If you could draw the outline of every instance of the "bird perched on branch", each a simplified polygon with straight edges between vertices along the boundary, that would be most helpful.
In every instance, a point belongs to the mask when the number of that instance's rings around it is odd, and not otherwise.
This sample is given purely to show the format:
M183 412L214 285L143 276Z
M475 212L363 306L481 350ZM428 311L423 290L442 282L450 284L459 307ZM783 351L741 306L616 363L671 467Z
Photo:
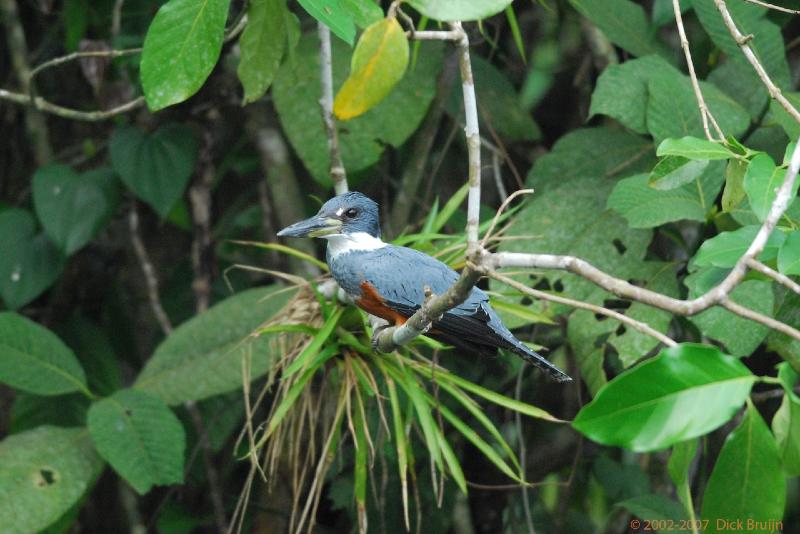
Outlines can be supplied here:
M381 240L378 205L362 193L348 192L337 196L326 202L315 216L287 227L277 234L283 237L316 237L327 239L327 262L334 279L360 308L397 326L401 325L424 304L427 288L438 296L448 290L460 275L439 260L413 249L387 244ZM517 339L502 322L490 305L488 295L474 286L465 301L444 313L442 317L435 321L427 335L441 341L481 355L494 355L499 348L511 351L544 371L551 377L560 382L572 380L569 376Z

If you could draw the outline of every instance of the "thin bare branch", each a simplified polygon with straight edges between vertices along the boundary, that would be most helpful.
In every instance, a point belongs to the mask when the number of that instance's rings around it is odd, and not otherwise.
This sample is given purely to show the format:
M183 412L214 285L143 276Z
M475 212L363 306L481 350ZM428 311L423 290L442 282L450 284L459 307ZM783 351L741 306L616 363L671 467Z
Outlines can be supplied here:
M769 3L759 0L744 0L744 1L770 9L790 14L800 14L800 10L792 9Z
M87 122L100 122L128 112L141 107L145 102L145 98L141 96L129 102L108 110L96 111L82 111L57 105L50 102L41 97L35 97L32 103L29 95L10 91L4 89L0 89L0 100L5 100L21 105L34 107L39 111L59 116L63 118Z
M165 335L169 335L173 329L171 322L168 317L161 304L158 285L158 281L152 264L142 239L140 231L138 211L135 202L131 207L128 218L129 226L133 248L145 278L149 303L154 315L160 326L162 331Z
M723 21L732 36L742 51L746 58L751 64L764 85L766 86L771 97L779 102L779 104L800 124L800 113L783 95L780 88L777 87L763 67L749 43L754 39L752 35L744 36L737 26L730 13L724 0L714 0L716 5L722 16Z
M709 109L703 96L695 70L683 22L679 0L673 0L673 7L681 45L686 61L692 85L696 98L702 121L704 131L707 138L712 141L725 141L725 136ZM712 136L709 128L709 120L720 138L716 139Z
M748 262L748 267L769 277L788 288L794 292L800 295L800 284L799 284L787 276L780 273L772 269L766 265L755 259L750 259Z
M490 225L485 233L480 245L481 247L485 247L487 242L491 237L501 215L510 203L512 201L519 196L527 194L533 194L534 190L530 188L528 189L522 189L516 191L506 198L498 209Z
M330 174L333 181L335 193L339 195L348 191L348 186L345 169L342 162L339 146L338 135L333 115L333 93L331 40L329 27L319 21L318 26L318 32L320 43L320 64L321 96L319 101L328 142L328 146L330 162Z
M488 276L518 290L523 293L538 299L554 302L581 309L587 310L597 314L605 315L627 325L644 334L652 337L667 346L674 346L678 343L664 334L656 330L647 324L610 309L585 302L572 299L537 290L529 287L511 278L492 271Z

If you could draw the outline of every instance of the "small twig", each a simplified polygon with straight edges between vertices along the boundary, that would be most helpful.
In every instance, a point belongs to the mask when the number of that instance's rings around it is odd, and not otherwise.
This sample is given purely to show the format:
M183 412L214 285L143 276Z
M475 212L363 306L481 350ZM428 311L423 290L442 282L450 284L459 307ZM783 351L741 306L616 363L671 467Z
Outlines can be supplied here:
M320 64L321 96L319 102L328 142L328 146L330 162L330 174L333 181L334 189L337 195L347 192L348 188L346 173L341 157L338 139L338 135L333 115L333 97L332 56L330 30L324 23L318 22L318 32L320 43Z
M506 198L496 212L494 217L481 242L480 246L484 249L498 222L501 215L510 203L512 201L519 196L526 194L533 194L534 190L531 188L527 189L523 189L516 191Z
M726 309L740 316L755 322L762 324L796 339L800 340L800 331L782 322L752 310L734 302L728 298L724 298L719 304Z
M800 295L800 284L799 284L787 276L780 273L772 269L766 265L755 259L750 259L747 264L750 268L763 274L769 277L788 288L794 292Z
M112 20L110 32L112 41L118 36L120 31L121 25L121 15L124 3L125 0L115 0L114 6L112 10Z
M667 346L676 346L677 342L653 328L647 324L610 309L600 306L556 295L531 288L513 279L495 272L490 272L488 276L537 299L550 301L581 309L587 310L597 314L601 314L619 321L630 326L636 330L644 334L652 337Z
M43 71L49 68L55 67L81 58L92 57L100 57L112 59L140 53L143 48L129 48L131 49L113 50L96 50L78 51L43 62L30 71L29 77L29 81L32 87L35 77Z
M35 107L39 111L62 117L68 119L89 122L97 122L107 120L116 116L123 114L140 107L145 103L145 98L141 96L129 102L108 110L94 111L83 111L65 107L54 104L38 96L34 98L34 102L32 103L29 95L20 93L12 92L4 89L0 89L0 99L27 106Z
M787 8L769 3L765 2L761 0L744 0L744 1L770 9L783 12L791 14L800 14L800 10L793 9Z
M135 201L134 201L130 209L128 218L129 226L133 248L145 278L149 303L155 317L165 335L169 335L173 329L171 322L168 317L161 304L159 293L158 282L155 271L143 242L140 231L139 222L139 218Z
M683 22L679 0L673 0L673 7L681 45L686 61L692 85L700 112L704 131L707 138L711 141L725 141L725 136L709 109L703 96L695 70ZM720 138L716 140L712 135L709 129L709 119Z
M774 99L800 124L800 112L783 95L780 89L774 83L758 59L755 53L749 43L753 37L743 35L737 26L730 13L724 0L714 0L716 5L722 16L723 21L732 36L742 51L746 58L751 64L759 77L768 90L770 96Z

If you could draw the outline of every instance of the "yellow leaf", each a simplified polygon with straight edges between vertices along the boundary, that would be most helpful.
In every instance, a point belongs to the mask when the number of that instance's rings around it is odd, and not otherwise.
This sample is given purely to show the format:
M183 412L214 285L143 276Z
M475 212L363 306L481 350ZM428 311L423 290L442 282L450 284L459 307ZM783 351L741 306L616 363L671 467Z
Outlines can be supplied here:
M366 112L384 99L403 76L409 62L409 45L403 29L395 18L387 18L374 23L367 28L358 40L351 62L351 73L337 94L334 103L334 113L340 120L349 120Z

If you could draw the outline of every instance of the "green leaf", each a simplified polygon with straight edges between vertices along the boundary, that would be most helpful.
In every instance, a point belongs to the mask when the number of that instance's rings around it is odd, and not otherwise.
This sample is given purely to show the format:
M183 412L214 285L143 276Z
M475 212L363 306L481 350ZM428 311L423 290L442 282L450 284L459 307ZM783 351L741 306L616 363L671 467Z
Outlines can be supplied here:
M83 428L60 428L49 426L44 426L8 437L0 443L0 502L0 523L7 532L38 532L55 522L89 491L102 470L103 463L92 446L87 430Z
M664 25L675 21L674 9L672 0L655 0L653 4L652 15L653 24L658 27L664 26ZM684 13L691 8L691 0L680 0L679 4L681 13Z
M761 7L743 2L732 2L728 4L728 9L743 35L753 34L754 38L750 40L749 44L772 79L780 87L789 87L791 82L788 65L784 49L784 41L779 26L764 18L768 11ZM695 13L706 31L717 46L729 57L736 58L741 55L741 50L725 25L719 12L713 0L692 0Z
M695 177L692 182L670 190L658 190L649 185L649 176L645 174L637 175L620 180L615 187L608 199L608 206L626 219L631 228L648 228L678 220L690 220L705 221L714 206L714 201L723 182L722 163L712 162L703 173Z
M800 328L800 296L790 290L778 285L773 288L775 297L774 318L795 328ZM800 342L786 334L775 331L771 331L768 335L767 340L767 345L770 350L779 354L789 361L797 357L800 352Z
M763 83L751 65L741 53L734 56L728 56L707 76L707 81L712 83L729 96L741 104L748 112L755 123L762 122L764 109L770 99L767 91ZM753 138L752 134L748 139L748 143L752 144ZM715 17L720 18L718 11ZM780 123L780 118L776 117Z
M396 18L388 18L380 20L367 28L360 37L353 54L351 62L351 71L347 79L339 90L334 101L333 113L341 120L349 120L363 114L383 100L403 77L409 61L409 48L408 41L402 28Z
M655 38L655 32L651 30L649 22L643 8L629 0L570 0L570 4L578 11L604 32L610 41L636 56L643 56L661 51L663 47Z
M361 28L366 28L382 19L384 15L382 8L372 0L339 0L339 4L342 9L348 12L357 26Z
M648 178L648 185L658 190L671 190L691 182L697 179L709 165L709 160L690 160L681 156L668 156L661 159L651 172Z
M778 268L781 273L788 275L800 275L800 231L796 231L789 233L778 254Z
M406 2L423 15L431 19L441 21L467 21L484 19L503 11L513 0L450 0L446 1L436 0L410 0Z
M66 255L70 255L78 250L91 240L111 219L119 200L118 186L113 172L107 168L96 169L79 175L66 165L50 165L38 169L32 180L33 200L37 215L46 233Z
M615 119L625 126L640 134L648 134L646 112L649 95L647 85L651 78L666 70L671 71L676 70L665 59L656 55L649 55L644 57L619 64L606 67L601 74L592 95L589 115L601 114L609 116Z
M647 521L651 521L657 525L657 522L674 522L678 524L687 517L680 504L671 499L662 496L657 494L642 494L630 498L624 501L615 504L615 508L623 508L632 514L632 515ZM661 529L662 532L669 532L665 529Z
M15 434L36 428L40 426L47 425L62 427L80 427L85 425L86 417L90 402L84 394L78 393L50 396L42 396L17 390L14 395L14 400L10 412L10 422L9 433Z
M320 22L324 24L338 37L347 43L352 46L355 36L356 30L351 11L343 6L342 0L298 0L301 6L313 17Z
M581 377L593 398L608 381L603 365L604 361L604 346L598 347L594 345L598 338L607 338L617 327L619 323L604 319L600 320L587 310L577 310L571 314L567 323L567 337L581 371Z
M790 139L797 139L800 134L800 125L794 117L786 111L780 103L776 101L770 101L770 113L780 125L782 129L786 132ZM800 92L793 92L785 91L781 94L796 108L800 107ZM763 83L761 87L763 90Z
M647 128L658 143L668 138L682 138L688 136L699 137L704 135L702 122L695 95L689 77L679 73L674 68L670 68L651 78L648 83ZM700 81L700 86L710 110L718 122L720 127L727 135L738 136L745 132L750 124L750 115L739 103L709 83Z
M769 332L769 327L741 317L721 307L714 307L690 318L690 319L705 335L724 344L730 353L736 356L746 356L751 354L761 343ZM774 299L770 282L758 280L748 280L736 287L730 296L731 300L741 305L767 316L772 316ZM690 275L684 282L691 288L694 281ZM693 296L699 296L699 292L693 290L689 293Z
M248 7L248 22L240 39L241 59L236 72L244 89L244 103L252 102L262 97L271 84L277 72L287 44L287 13L286 0L250 0Z
M518 91L504 72L493 65L488 61L476 55L472 59L472 65L476 96L479 106L479 113L481 122L486 123L499 134L513 141L533 141L541 138L541 131L528 110L524 109L519 102ZM446 105L446 110L449 115L458 121L463 122L463 93L461 84L454 84Z
M747 397L756 379L742 363L713 347L693 344L683 344L663 350L660 355L621 374L604 387L592 402L582 408L573 422L573 427L598 443L620 446L639 452L661 449L681 441L702 435L719 427L733 416Z
M0 248L3 252L0 256L0 296L7 307L13 310L23 306L37 297L55 282L64 268L64 257L43 234L35 234L35 219L28 211L12 208L0 212Z
M278 313L292 296L295 291L272 286L243 291L219 303L206 312L193 318L181 325L165 340L158 347L138 377L134 387L155 395L171 406L190 400L198 400L241 388L243 383L242 372L242 357L252 358L252 371L251 380L260 377L269 370L278 351L272 334L253 335L254 331Z
M140 494L146 494L153 485L177 484L183 482L183 467L186 442L184 430L176 415L158 398L138 390L129 389L119 391L109 397L94 403L88 412L87 423L93 441L100 455Z
M800 476L800 398L793 389L798 380L798 375L786 361L778 365L780 379L785 390L785 394L780 407L773 417L772 428L781 458L784 471L787 476Z
M442 48L439 43L423 43L420 57L415 69L409 71L382 102L363 115L338 128L340 148L344 165L351 174L377 163L387 144L397 147L403 144L421 123L436 92L436 81L441 62ZM315 33L303 36L297 45L294 61L284 61L274 82L272 92L281 125L297 154L317 182L328 187L331 183L329 172L329 154L326 135L318 113L308 113L312 109L319 109L319 42ZM332 40L334 90L340 87L349 68L350 50L338 40Z
M673 446L667 467L669 475L676 487L677 496L686 509L689 515L693 517L693 507L689 475L689 471L692 462L696 455L698 447L698 439L691 439L677 443Z
M704 493L701 518L709 521L708 532L730 532L725 524L738 525L741 521L743 531L755 533L775 532L775 522L783 517L786 494L786 483L780 467L780 459L777 446L765 423L752 404L748 403L744 418L739 426L728 436L715 464ZM763 522L760 526L756 522Z
M776 190L783 182L786 171L780 168L776 167L771 157L766 154L758 154L752 159L747 168L744 179L744 186L751 208L761 222L765 219L776 196ZM797 185L795 183L794 193L796 196Z
M614 332L608 338L608 343L615 348L623 366L628 367L632 365L658 345L658 341L652 337L611 319L615 327ZM676 273L676 266L672 263L649 261L640 263L638 272L632 272L632 278L638 286L669 296L678 298L679 294ZM624 313L628 317L647 324L659 332L667 333L673 316L669 313L635 301Z
M154 208L164 219L183 193L194 169L198 148L197 142L192 130L185 126L173 124L163 126L150 135L132 126L128 126L116 129L112 135L110 143L110 153L113 166L124 182L136 195Z
M617 183L614 177L648 170L653 166L652 146L647 140L629 133L602 127L576 130L562 137L550 153L538 159L527 177L526 184L537 191L511 221L506 237L499 247L500 251L576 255L603 270L624 277L636 269L643 259L651 237L651 231L631 229L622 217L606 207L608 195ZM588 281L567 273L550 272L543 276L553 288L560 281L564 293L579 300L601 302L607 294ZM532 283L527 273L516 277L527 285ZM503 285L494 283L489 286L496 291Z
M230 0L169 0L158 11L147 32L141 56L141 81L147 103L152 112L186 100L198 91L215 66L222 47L225 24L227 19Z
M20 315L3 311L0 315L0 381L20 389L41 395L56 395L76 391L81 391L88 394L85 374L74 354L57 336L47 329Z
M733 267L739 259L749 247L759 230L760 226L750 225L728 232L723 232L714 237L703 242L692 261L696 267L712 266L727 268ZM758 258L763 261L768 261L777 257L779 250L785 239L785 234L779 231L774 231L770 236L764 250Z
M727 213L730 212L739 205L746 196L744 188L744 177L748 164L744 161L733 159L729 161L725 171L725 184L721 201L723 211Z
M90 390L99 395L108 395L123 387L123 380L118 356L116 355L106 331L81 315L76 314L58 329L58 333L67 345L74 351L86 373Z
M690 136L686 136L678 139L671 138L665 139L661 142L657 149L657 156L679 156L693 160L725 160L735 156L735 154L722 144Z

